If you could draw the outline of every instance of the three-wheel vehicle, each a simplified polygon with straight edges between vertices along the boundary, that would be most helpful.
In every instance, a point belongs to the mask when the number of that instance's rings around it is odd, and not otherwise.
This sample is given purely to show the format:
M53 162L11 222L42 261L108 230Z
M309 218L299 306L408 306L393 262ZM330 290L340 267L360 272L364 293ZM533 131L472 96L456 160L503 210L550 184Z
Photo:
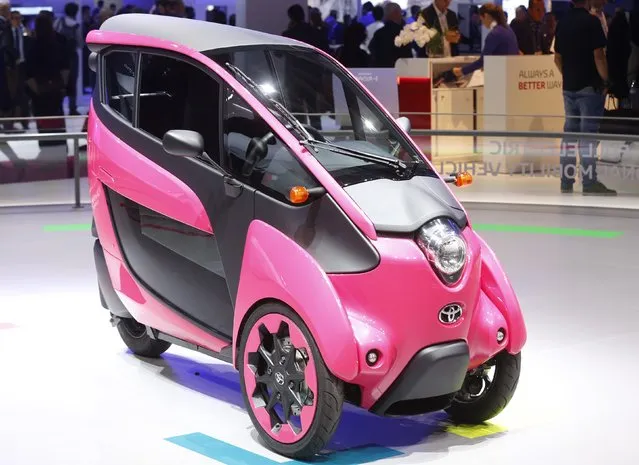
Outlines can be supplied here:
M520 354L527 335L518 300L493 252L474 231L466 213L446 184L466 184L467 175L440 176L409 136L407 119L395 120L355 78L331 57L303 43L246 29L177 18L132 14L113 17L87 37L97 81L89 118L88 169L96 239L94 250L101 299L126 345L139 356L158 357L175 343L232 363L239 373L248 414L260 435L272 450L291 458L310 458L322 450L334 433L345 401L380 415L412 415L445 409L455 422L478 423L497 415L512 398L520 374Z

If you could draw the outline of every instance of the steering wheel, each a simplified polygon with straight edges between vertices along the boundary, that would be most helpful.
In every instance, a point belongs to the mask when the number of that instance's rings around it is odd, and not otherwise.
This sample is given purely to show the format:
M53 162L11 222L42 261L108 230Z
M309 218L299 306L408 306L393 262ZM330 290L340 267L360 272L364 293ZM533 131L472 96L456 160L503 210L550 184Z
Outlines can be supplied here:
M242 171L242 175L245 177L249 177L253 171L257 163L266 157L268 153L268 145L270 141L275 139L273 132L269 131L261 138L254 138L249 142L246 159Z

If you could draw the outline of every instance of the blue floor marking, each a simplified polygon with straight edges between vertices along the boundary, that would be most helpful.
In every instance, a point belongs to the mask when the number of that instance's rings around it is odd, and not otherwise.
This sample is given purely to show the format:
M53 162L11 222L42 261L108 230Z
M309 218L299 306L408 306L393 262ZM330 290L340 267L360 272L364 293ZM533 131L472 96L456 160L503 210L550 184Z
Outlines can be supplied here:
M293 461L276 462L265 457L201 433L194 433L185 435L167 438L167 441L227 465L301 465L306 462ZM370 463L379 460L400 456L402 452L392 449L374 446L365 448L347 450L333 453L323 458L319 458L316 463L335 465L354 465Z

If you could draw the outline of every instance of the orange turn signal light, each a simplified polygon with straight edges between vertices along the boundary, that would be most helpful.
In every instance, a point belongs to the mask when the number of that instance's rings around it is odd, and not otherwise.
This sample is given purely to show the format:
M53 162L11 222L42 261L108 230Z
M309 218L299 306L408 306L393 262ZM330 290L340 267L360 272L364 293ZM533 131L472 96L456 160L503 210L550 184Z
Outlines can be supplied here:
M473 178L471 174L467 172L465 172L457 174L455 181L455 185L459 187L461 187L472 184L473 180Z
M292 203L297 204L301 204L307 201L309 197L309 192L307 188L302 186L294 186L289 193L289 199Z

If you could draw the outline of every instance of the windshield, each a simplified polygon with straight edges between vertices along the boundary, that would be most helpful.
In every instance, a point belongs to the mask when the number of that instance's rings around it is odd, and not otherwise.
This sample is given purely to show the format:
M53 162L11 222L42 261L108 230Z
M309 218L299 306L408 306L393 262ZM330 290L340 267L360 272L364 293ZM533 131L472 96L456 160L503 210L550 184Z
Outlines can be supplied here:
M216 51L206 54L232 74L278 118L309 150L340 184L344 186L380 178L404 179L416 175L436 176L406 139L393 125L391 120L369 99L356 82L329 59L316 51L302 47L269 48L259 47L243 47L236 50L228 49L221 53Z

